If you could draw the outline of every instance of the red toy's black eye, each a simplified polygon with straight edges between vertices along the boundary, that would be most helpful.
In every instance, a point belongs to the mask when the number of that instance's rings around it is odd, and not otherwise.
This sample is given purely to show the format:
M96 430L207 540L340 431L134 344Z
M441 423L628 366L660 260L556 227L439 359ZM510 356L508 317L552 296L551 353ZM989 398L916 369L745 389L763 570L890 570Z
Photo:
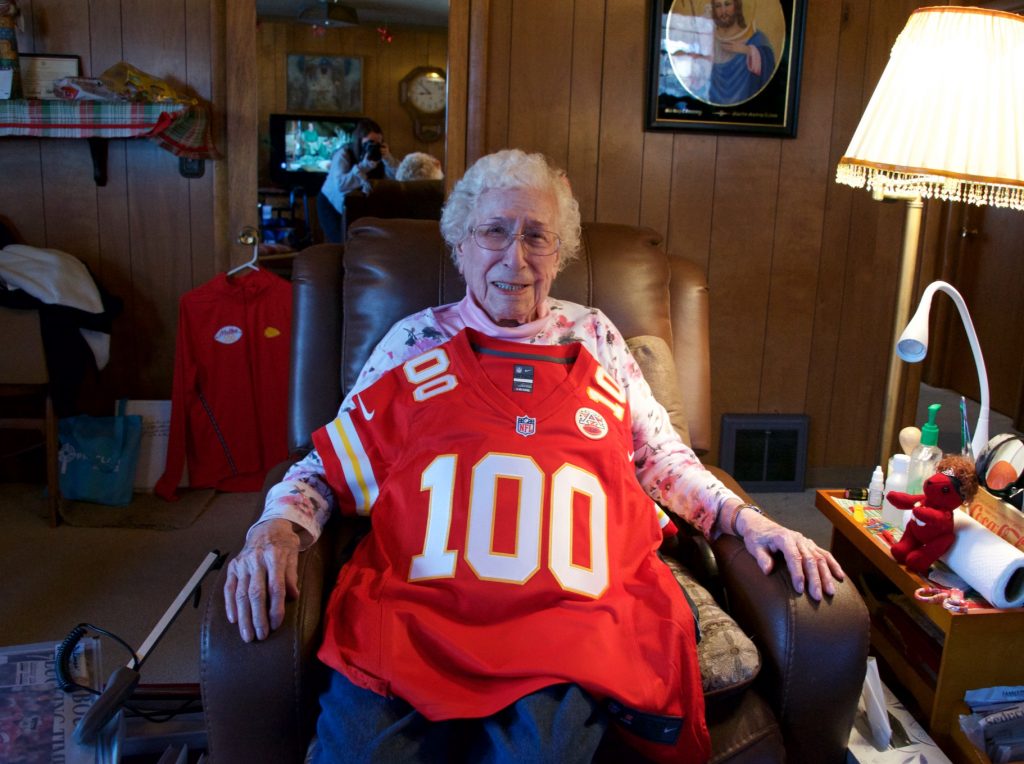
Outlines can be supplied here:
M950 491L950 487L948 486L943 486L942 488L942 492L945 493L949 493Z

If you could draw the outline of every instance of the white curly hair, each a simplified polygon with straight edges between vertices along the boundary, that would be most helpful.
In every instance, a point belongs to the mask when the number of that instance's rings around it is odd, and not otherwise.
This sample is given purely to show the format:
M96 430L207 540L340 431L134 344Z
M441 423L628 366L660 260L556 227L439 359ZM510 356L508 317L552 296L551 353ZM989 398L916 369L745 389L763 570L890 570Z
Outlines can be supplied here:
M475 162L455 185L443 207L440 225L442 236L451 249L454 262L458 265L458 245L468 237L470 229L476 223L474 216L479 199L484 192L497 189L534 189L552 194L556 201L558 218L554 223L554 229L561 241L559 253L559 270L578 256L581 236L579 205L572 193L567 177L563 171L552 166L544 155L537 153L530 154L518 149L506 149L482 157Z
M396 171L395 178L400 181L425 180L442 180L444 176L440 160L432 155L422 152L412 152L403 158Z

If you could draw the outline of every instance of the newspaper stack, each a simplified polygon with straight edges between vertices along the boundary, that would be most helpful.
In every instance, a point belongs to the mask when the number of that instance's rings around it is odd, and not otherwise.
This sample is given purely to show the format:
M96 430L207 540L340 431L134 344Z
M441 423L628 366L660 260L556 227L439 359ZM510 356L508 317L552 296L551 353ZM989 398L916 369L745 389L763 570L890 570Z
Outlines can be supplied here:
M961 728L976 748L985 752L994 764L1004 764L1024 759L1024 686L999 686L966 691L964 700L973 712L969 715L960 715Z
M108 725L94 746L82 746L73 741L74 728L94 701L95 696L84 689L66 693L60 690L56 682L54 642L0 648L0 761L24 764L49 764L54 761L69 764L108 764L118 760L117 725ZM100 644L97 638L84 638L77 644L69 662L72 679L79 685L96 688L100 674Z

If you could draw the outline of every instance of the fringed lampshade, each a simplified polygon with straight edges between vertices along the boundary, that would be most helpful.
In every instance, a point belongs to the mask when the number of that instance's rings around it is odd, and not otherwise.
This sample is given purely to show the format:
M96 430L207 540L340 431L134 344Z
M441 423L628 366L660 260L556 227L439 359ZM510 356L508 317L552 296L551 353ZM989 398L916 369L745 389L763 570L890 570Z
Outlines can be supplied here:
M891 50L891 57L837 170L837 182L856 187L912 188L923 197L1024 209L1024 17L1005 12L967 7L924 7L913 12Z

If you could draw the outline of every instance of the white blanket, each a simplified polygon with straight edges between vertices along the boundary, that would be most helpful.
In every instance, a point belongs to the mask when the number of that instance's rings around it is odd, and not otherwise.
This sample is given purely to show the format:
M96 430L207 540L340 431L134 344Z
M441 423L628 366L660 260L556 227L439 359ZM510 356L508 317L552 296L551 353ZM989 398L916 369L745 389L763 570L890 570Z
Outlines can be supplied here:
M12 244L0 250L0 277L11 287L18 288L46 304L61 305L82 310L93 314L103 312L102 299L94 281L83 263L74 256L56 249L46 249L17 244ZM80 332L92 351L98 369L103 369L109 361L110 334L82 328Z

